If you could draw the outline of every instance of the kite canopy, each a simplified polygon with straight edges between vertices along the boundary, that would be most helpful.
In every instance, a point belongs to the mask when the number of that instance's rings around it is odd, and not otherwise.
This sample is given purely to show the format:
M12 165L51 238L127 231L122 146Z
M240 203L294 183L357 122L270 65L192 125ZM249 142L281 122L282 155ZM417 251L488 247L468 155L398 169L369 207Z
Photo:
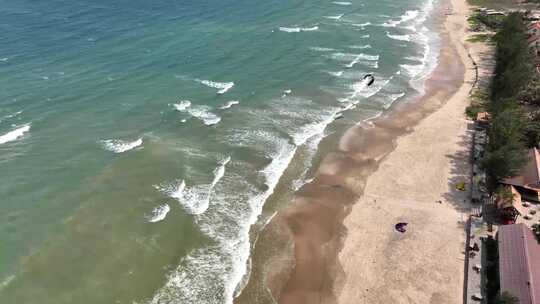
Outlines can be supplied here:
M407 231L406 230L407 223L402 222L395 224L395 229L399 232L403 233Z
M371 86L374 83L375 79L373 75L371 74L366 74L363 79L368 81L367 84L367 86Z

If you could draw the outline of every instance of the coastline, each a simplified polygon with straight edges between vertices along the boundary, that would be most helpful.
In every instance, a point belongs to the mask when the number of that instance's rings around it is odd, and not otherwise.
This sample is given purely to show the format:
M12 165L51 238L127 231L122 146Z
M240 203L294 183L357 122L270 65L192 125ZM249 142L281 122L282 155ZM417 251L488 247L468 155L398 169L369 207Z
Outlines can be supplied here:
M274 253L264 278L267 289L279 303L350 303L362 298L368 303L448 302L439 295L437 288L426 289L426 285L407 278L406 286L400 284L399 272L409 273L413 267L427 271L426 267L419 267L418 260L432 264L441 262L430 249L435 238L441 240L442 232L433 230L440 223L453 227L444 231L444 245L448 252L444 260L449 263L439 267L453 272L444 278L453 281L447 289L455 291L462 289L462 257L460 253L465 233L461 225L463 196L453 192L451 182L463 178L455 170L466 173L468 143L465 110L472 72L464 67L468 56L462 45L467 25L465 14L469 11L464 0L452 0L454 14L446 15L449 4L440 2L434 12L436 20L434 24L442 42L437 66L425 82L425 94L414 101L397 103L381 116L369 122L349 128L339 141L339 151L327 153L323 159L312 182L304 186L296 193L291 206L277 214L270 223L272 232L265 237L284 250ZM395 235L392 223L399 219L405 219L415 227L403 236ZM424 297L413 299L412 295L421 291L426 294L432 292L431 300ZM392 285L405 291L393 294L386 292ZM426 224L423 215L440 219ZM235 302L241 303L250 297L243 294ZM429 182L437 181L438 187L430 188ZM439 199L444 201L443 206L433 203ZM358 288L369 283L372 288ZM391 298L375 298L377 294ZM421 164L417 167L409 165L417 162ZM399 267L388 262L401 263ZM401 180L407 185L398 185ZM426 234L431 238L423 239Z
M338 296L338 303L350 303L360 299L367 303L461 303L463 299L463 251L465 240L465 223L468 209L467 192L456 191L455 184L469 181L470 171L469 157L470 149L469 123L464 116L465 107L469 104L468 95L475 76L474 70L466 68L463 75L464 81L459 88L440 108L417 124L413 132L398 139L396 149L386 157L377 170L369 179L362 196L344 222L348 234L338 258L344 272L338 280L335 291ZM468 48L479 48L466 43L467 14L470 10L465 0L451 0L453 14L446 17L443 33L454 49L456 60L469 67ZM404 234L397 233L391 229L396 222L409 222L408 231ZM363 219L369 219L369 223L364 223Z

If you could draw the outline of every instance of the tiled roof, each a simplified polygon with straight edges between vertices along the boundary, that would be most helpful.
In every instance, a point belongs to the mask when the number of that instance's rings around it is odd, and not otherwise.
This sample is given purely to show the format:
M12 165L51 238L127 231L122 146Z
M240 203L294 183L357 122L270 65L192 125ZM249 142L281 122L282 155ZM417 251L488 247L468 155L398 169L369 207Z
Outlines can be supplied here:
M540 246L536 240L531 230L523 224L515 224L501 226L498 233L500 284L502 292L506 291L519 298L519 304L540 304Z

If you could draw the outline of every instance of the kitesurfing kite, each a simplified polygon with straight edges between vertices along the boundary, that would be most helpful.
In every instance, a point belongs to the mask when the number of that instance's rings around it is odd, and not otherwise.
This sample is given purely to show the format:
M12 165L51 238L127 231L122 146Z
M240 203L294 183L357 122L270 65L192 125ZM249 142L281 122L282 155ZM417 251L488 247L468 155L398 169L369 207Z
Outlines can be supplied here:
M395 229L400 232L402 233L406 232L406 227L408 223L402 222L395 224Z
M363 79L366 80L367 80L367 86L371 86L374 83L375 79L373 75L372 74L368 74L366 75L365 75Z

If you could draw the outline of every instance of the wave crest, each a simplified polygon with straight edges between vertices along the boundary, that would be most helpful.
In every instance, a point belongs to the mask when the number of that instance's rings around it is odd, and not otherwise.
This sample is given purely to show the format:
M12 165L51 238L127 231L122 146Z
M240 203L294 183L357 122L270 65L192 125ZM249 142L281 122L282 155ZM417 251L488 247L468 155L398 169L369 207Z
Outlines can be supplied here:
M116 139L104 140L102 142L104 148L109 151L116 153L121 153L126 152L142 145L143 143L142 137L138 139L130 142Z
M31 126L28 124L11 131L5 134L0 136L0 144L2 144L13 141L23 136L26 132L30 131Z
M225 93L233 87L234 87L235 83L233 82L216 82L208 80L204 80L196 79L196 81L202 84L212 88L218 89L217 95L218 94L223 94Z
M152 214L148 219L148 223L149 222L153 223L161 221L166 218L167 215L170 210L170 206L169 205L165 203L165 204L159 206L153 209Z

